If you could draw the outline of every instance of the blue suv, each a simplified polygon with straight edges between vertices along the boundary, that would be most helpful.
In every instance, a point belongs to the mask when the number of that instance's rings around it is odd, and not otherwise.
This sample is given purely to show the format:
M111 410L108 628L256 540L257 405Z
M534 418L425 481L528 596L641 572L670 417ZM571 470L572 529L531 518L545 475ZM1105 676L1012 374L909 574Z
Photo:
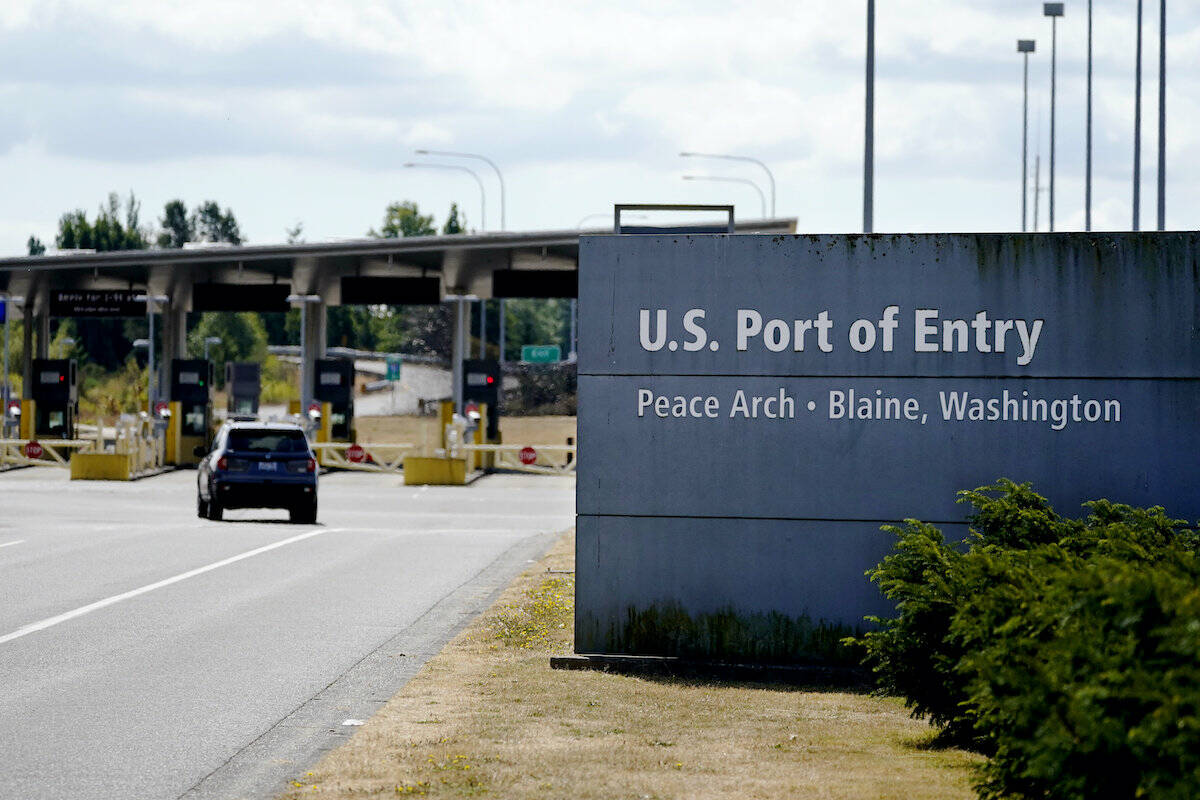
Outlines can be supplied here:
M318 469L315 457L302 429L298 425L290 424L234 421L226 423L216 435L211 452L199 455L197 513L202 518L221 521L224 509L243 508L286 508L293 523L316 523L317 508Z

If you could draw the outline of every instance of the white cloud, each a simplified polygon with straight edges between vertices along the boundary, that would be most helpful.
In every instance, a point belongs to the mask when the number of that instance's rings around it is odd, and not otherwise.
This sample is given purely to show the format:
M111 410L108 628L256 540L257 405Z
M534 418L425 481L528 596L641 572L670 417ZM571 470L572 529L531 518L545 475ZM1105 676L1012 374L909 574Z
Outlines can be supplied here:
M163 0L10 0L0 5L0 151L7 176L27 177L31 190L0 197L0 252L21 251L31 216L47 231L67 207L92 208L109 189L136 189L153 209L158 196L214 197L238 210L253 238L274 239L297 217L312 231L355 235L373 223L386 200L407 197L439 211L453 199L475 209L477 188L448 181L448 176L392 173L417 146L488 152L507 170L510 227L561 227L618 200L732 198L757 214L757 197L730 186L689 186L678 180L683 169L760 178L736 165L680 163L679 149L740 152L769 162L779 183L779 213L800 215L805 230L852 230L860 223L864 23L861 4L806 0L760 0L737 5L696 0L653 3L444 2ZM876 227L918 230L1011 228L1019 213L1020 67L1015 38L1037 38L1039 50L1030 61L1032 159L1039 111L1045 181L1048 129L1049 24L1037 8L999 0L895 0L879 6L877 24ZM1103 5L1096 14L1096 219L1119 221L1128 214L1132 127L1132 10ZM1174 3L1169 28L1169 223L1196 228L1200 213L1194 152L1200 144L1200 89L1187 77L1200 54L1200 10ZM1060 224L1082 224L1084 6L1071 4L1059 25L1058 202ZM1157 10L1147 3L1143 143L1144 210L1152 201L1156 107ZM353 204L338 196L340 185L357 193Z

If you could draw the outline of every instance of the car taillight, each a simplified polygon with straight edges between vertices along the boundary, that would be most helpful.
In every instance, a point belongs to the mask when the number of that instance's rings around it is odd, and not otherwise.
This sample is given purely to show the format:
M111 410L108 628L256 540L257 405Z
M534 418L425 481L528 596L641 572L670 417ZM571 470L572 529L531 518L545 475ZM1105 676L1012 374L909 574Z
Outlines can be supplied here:
M303 461L289 461L287 467L288 471L294 473L312 473L316 471L317 465L314 459L310 458Z
M218 459L216 464L216 468L223 471L228 469L228 461L226 457L223 456Z

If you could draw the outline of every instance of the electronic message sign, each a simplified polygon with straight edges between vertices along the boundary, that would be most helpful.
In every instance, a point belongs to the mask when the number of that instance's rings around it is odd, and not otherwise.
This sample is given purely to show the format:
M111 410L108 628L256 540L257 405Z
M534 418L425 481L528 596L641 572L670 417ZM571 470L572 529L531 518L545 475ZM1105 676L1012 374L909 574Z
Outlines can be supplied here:
M965 511L955 493L1006 478L1029 482L1065 513L1099 497L1136 505L1163 505L1172 516L1200 519L1200 424L1200 303L1195 266L1200 252L1200 234L1006 235L586 236L581 242L576 647L581 652L801 657L811 637L860 626L864 615L888 611L886 603L863 574L891 549L881 525L915 517L961 533Z
M137 317L146 315L146 302L135 298L146 295L144 291L130 290L62 290L51 292L49 307L51 317Z

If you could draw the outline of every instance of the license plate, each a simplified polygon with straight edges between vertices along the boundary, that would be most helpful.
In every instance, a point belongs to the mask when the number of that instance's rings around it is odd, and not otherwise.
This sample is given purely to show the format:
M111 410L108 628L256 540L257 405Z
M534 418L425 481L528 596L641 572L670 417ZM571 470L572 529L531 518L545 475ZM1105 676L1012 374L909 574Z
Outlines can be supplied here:
M278 471L278 464L271 462L260 462L258 466L259 471L265 471L274 472Z

